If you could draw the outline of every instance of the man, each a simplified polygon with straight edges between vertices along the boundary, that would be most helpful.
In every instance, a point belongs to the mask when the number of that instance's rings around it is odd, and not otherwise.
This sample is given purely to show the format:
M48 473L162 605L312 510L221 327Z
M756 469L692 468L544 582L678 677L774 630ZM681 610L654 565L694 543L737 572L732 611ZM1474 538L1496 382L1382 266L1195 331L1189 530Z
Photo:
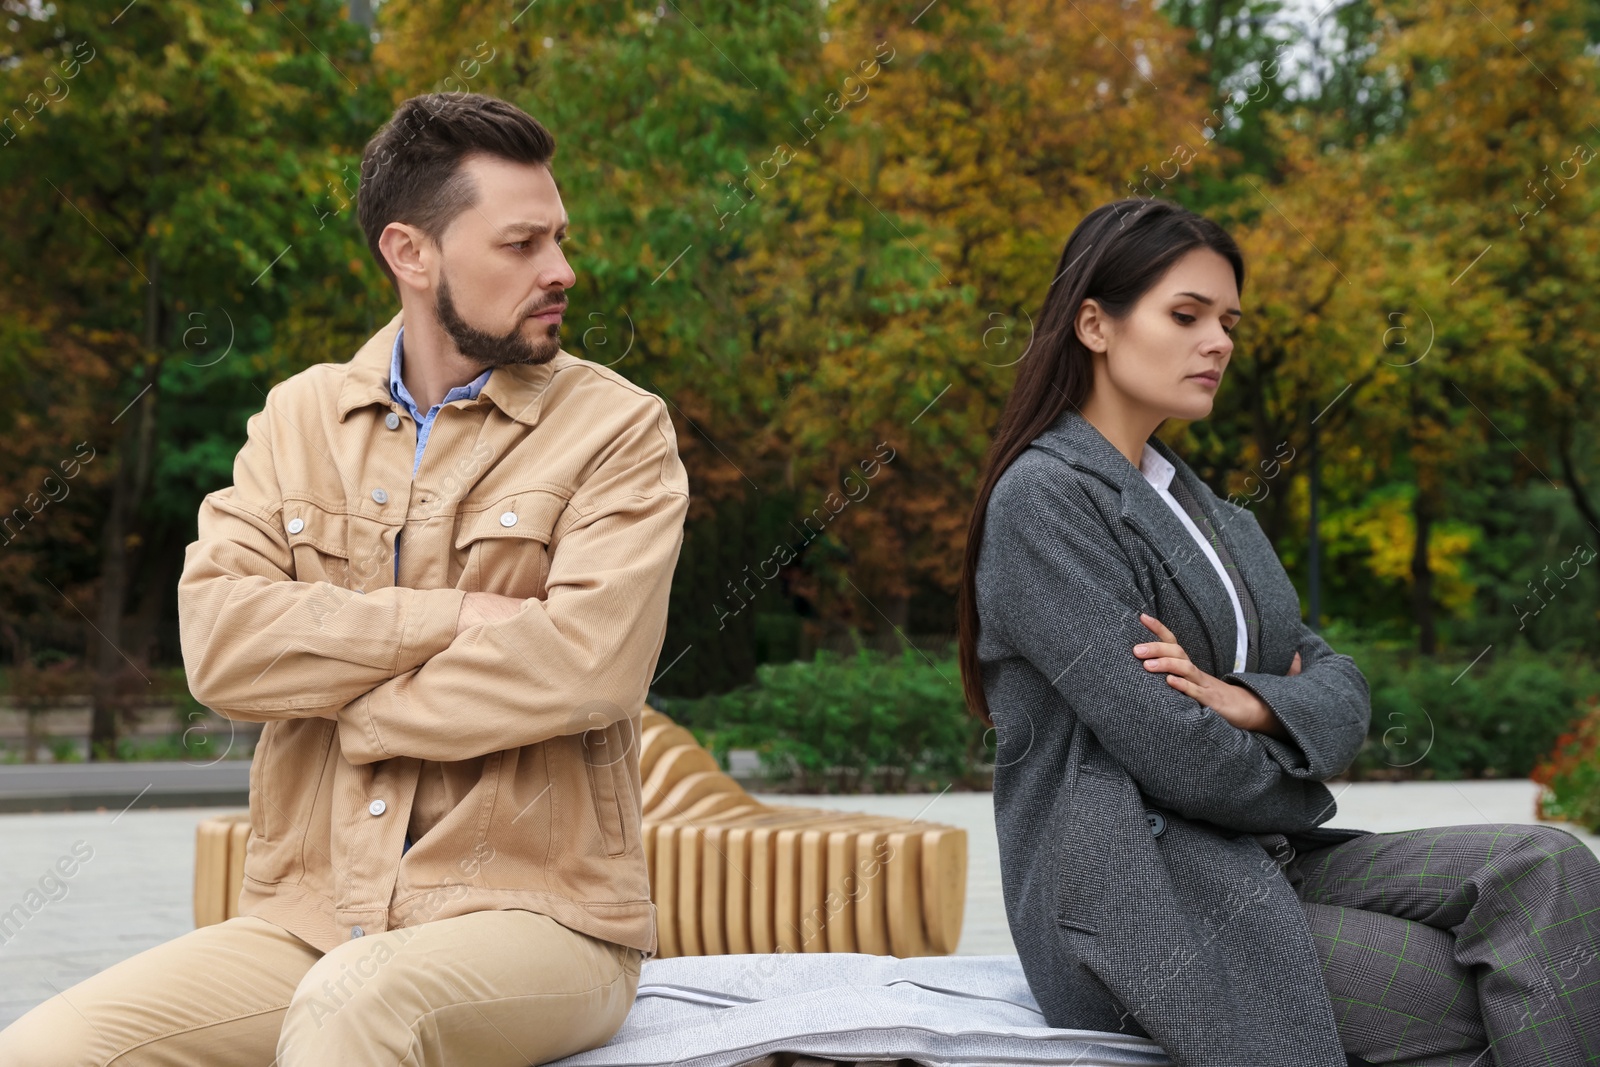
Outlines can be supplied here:
M235 462L234 484L206 496L179 583L182 652L192 693L223 716L265 724L254 757L241 915L142 952L44 1002L0 1035L0 1064L245 1065L473 1064L524 1067L604 1044L625 1019L642 964L658 947L640 828L638 717L664 641L668 596L688 503L688 484L664 401L611 370L561 351L558 330L574 275L560 248L568 223L550 168L552 135L514 105L478 94L431 94L406 101L366 148L358 212L372 253L398 290L402 310L346 363L315 365L272 387Z

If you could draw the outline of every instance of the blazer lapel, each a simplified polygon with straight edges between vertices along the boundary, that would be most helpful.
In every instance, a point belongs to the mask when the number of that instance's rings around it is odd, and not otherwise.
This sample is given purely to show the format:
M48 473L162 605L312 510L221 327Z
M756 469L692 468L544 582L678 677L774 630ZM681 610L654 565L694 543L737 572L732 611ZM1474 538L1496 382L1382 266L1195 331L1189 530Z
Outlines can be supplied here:
M1231 672L1238 634L1231 600L1222 580L1178 517L1133 464L1075 409L1068 409L1033 442L1120 490L1120 522L1144 539L1162 561L1163 574L1157 580L1171 580L1188 600L1198 617L1204 620L1213 675L1221 677ZM1231 534L1213 513L1198 477L1153 434L1147 441L1176 466L1175 477L1184 477L1227 545L1242 573L1247 568Z
M1210 530L1206 530L1206 523L1198 523L1203 533L1214 532L1222 542L1227 556L1234 566L1232 574L1245 588L1250 604L1256 608L1257 624L1255 639L1247 642L1245 672L1256 672L1259 667L1262 640L1267 631L1266 601L1271 601L1259 584L1260 558L1256 543L1246 539L1237 517L1222 510L1213 498L1214 494L1185 462L1163 442L1153 436L1149 440L1153 448L1174 464L1176 471L1174 478L1182 480L1210 523ZM1237 622L1229 629L1236 634ZM1236 648L1236 644L1227 644L1223 648Z

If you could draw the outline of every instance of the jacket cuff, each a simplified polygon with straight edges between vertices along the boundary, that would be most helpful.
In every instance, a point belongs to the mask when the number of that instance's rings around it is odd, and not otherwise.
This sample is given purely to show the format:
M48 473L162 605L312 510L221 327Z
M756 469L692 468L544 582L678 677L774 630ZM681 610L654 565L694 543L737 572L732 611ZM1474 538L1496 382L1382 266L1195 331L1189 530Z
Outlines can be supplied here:
M343 758L351 764L360 766L388 758L392 755L383 748L376 729L376 719L370 707L374 694L396 683L391 679L373 691L363 695L342 710L336 721L336 731L338 743Z
M392 674L399 675L416 668L451 645L455 637L458 618L466 594L464 590L449 588L433 589L412 589L405 603L401 637Z
M353 701L337 717L337 734L343 758L356 766L392 757L383 745L377 731L377 719L372 706L375 699L381 702L389 699L393 687L409 683L409 675L435 655L450 647L455 637L458 618L465 595L462 589L408 589L411 595L404 601L401 637L391 678Z
M1256 672L1232 672L1222 679L1247 689L1263 701L1282 723L1291 740L1287 741L1258 733L1275 760L1293 775L1324 781L1348 767L1365 738L1365 730L1353 737L1348 723L1332 721L1327 692L1312 678Z

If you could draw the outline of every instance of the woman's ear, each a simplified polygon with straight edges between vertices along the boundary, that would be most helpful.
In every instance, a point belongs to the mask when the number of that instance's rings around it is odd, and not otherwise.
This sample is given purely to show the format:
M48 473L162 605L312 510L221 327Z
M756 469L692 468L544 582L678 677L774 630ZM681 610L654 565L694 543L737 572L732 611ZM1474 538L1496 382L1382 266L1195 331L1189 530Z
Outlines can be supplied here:
M1074 324L1076 333L1080 341L1093 352L1104 353L1108 350L1110 338L1110 320L1098 303L1089 297L1081 304Z

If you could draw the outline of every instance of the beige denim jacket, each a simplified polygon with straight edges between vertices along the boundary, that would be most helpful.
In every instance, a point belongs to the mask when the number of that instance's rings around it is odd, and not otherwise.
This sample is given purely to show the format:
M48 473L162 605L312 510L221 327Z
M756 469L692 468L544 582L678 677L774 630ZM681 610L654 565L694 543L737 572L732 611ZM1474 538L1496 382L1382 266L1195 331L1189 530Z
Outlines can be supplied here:
M190 690L200 702L230 719L265 723L250 771L250 832L239 911L269 919L325 952L352 937L481 910L524 909L548 915L570 928L654 955L658 939L640 833L639 716L664 643L671 580L682 543L689 489L664 401L613 371L563 351L547 364L497 366L476 398L442 406L413 480L417 426L388 390L389 360L402 319L399 313L347 362L314 365L271 388L234 463L234 484L205 496L179 582L181 645ZM458 611L469 590L527 599L518 615L455 633ZM403 530L398 584L394 584L394 538Z

